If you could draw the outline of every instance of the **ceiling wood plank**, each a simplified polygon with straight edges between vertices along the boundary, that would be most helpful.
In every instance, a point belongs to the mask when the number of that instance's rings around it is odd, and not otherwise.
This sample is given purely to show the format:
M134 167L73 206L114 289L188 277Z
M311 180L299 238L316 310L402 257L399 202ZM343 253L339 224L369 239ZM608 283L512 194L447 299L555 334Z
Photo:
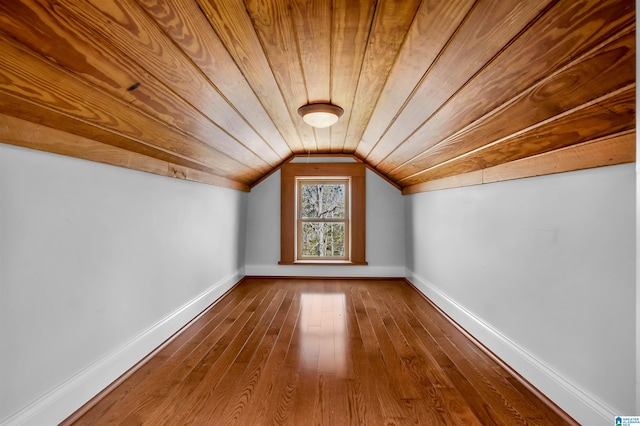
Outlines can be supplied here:
M246 6L267 58L272 72L277 82L289 111L290 116L294 118L294 123L300 136L306 152L314 152L318 150L314 129L302 121L297 112L298 108L308 103L307 93L296 35L293 23L293 16L287 0L278 0L266 2L259 0L246 0Z
M506 49L488 66L472 80L444 106L403 143L396 141L397 149L383 161L377 163L381 171L387 173L418 155L492 110L535 83L561 68L578 56L596 47L632 24L635 16L632 6L623 0L602 2L597 0L578 2L558 2ZM375 159L382 159L385 153L381 151Z
M250 192L251 186L247 184L237 182L233 180L224 178L176 164L169 164L168 172L167 176L181 179L196 182L233 189L245 192Z
M252 186L295 155L350 154L399 186L437 180L472 182L473 175L498 166L635 129L635 5L628 0L111 0L17 0L0 3L0 115L65 132L80 140L77 158L104 152L104 161L142 170L160 167L159 174L211 183L233 181L235 186ZM301 105L316 102L332 102L346 111L336 125L320 130L305 124L296 112ZM41 148L57 152L54 145L41 142ZM71 142L60 147L71 155Z
M239 113L253 130L265 140L282 161L293 153L229 53L194 0L137 0L147 13L161 26L164 31L200 69L219 91L222 95Z
M3 23L2 32L44 57L55 57L57 64L107 91L112 95L125 101L173 127L188 134L192 137L205 142L210 139L219 145L237 144L238 143L205 116L130 59L117 51L108 43L95 38L92 30L65 15L60 8L45 9L33 4L14 2L10 8L0 5L0 19ZM244 158L251 160L250 167L267 170L270 164L277 164L282 160L269 150L262 152L262 158L247 150ZM127 90L135 83L139 84L135 90Z
M169 162L103 143L76 135L9 116L0 114L0 141L4 143L53 153L136 170L164 176L181 178L217 186L246 191L250 189L248 185L212 175L208 173L169 163ZM175 172L180 169L182 173Z
M227 139L224 144L236 144L241 145L258 157L259 152L271 160L264 163L278 163L277 156L273 151L229 104L185 55L160 29L140 7L126 0L116 0L105 2L98 0L89 0L90 6L86 0L68 0L59 8L64 10L69 18L77 20L88 27L106 43L111 43L114 47L139 63L143 68L181 96L218 126L220 130L209 139Z
M309 103L331 102L331 41L332 19L332 0L292 0L291 5L293 28L296 35L302 69Z
M118 133L114 133L101 127L95 126L89 123L57 112L35 103L27 102L23 99L8 93L3 93L0 97L0 114L25 120L35 124L57 129L72 134L90 139L109 145L171 163L179 164L216 174L224 173L224 170L213 170L198 160L193 160L137 140L133 140ZM17 141L13 141L12 145L20 145Z
M296 36L303 76L307 94L307 103L331 103L331 66L332 4L331 0L294 0L290 4L291 8L293 29ZM331 147L331 131L328 127L323 129L315 129L316 152L329 152Z
M212 147L191 138L187 135L163 126L154 118L128 107L124 101L115 98L56 66L20 48L12 41L0 35L0 90L7 99L2 99L1 112L15 116L20 110L17 99L27 103L48 109L50 118L55 123L54 115L66 115L74 120L66 120L67 124L74 122L78 124L78 132L71 129L62 129L91 138L80 130L87 131L87 124L107 132L119 136L123 136L133 145L143 144L204 165L226 177L231 177L237 174L244 174L249 182L259 177L260 172L238 162ZM24 108L23 113L28 114L28 108Z
M483 173L483 183L497 182L506 180L579 170L591 168L636 162L636 134L634 130L617 134L580 144L575 145L485 169Z
M548 5L548 1L529 0L525 1L515 0L485 0L477 3L420 85L415 91L386 133L381 138L367 157L369 163L376 166L382 161L419 128L462 87L504 49L506 45L543 12ZM421 144L412 141L407 150ZM434 126L440 125L441 121L432 121Z
M394 64L420 4L421 0L379 0L376 5L374 17L356 90L343 151L347 153L354 153L369 122L375 106L390 72Z
M402 188L402 195L408 195L425 192L447 189L478 185L482 184L483 170L480 170L453 176L434 180L407 186Z
M388 173L389 177L398 180L446 161L494 141L505 138L522 130L612 92L635 82L635 31L630 31L604 45L578 58L564 68L544 79L490 113L401 166Z
M362 158L366 158L372 149L386 131L404 105L411 97L412 93L426 75L440 53L474 4L473 0L440 0L436 1L422 1L410 30L382 93L356 152Z
M497 141L415 174L399 181L402 186L406 186L486 168L564 147L603 137L635 128L635 81L633 84L555 117L510 137Z
M0 141L3 143L94 161L161 175L167 175L169 162L118 147L106 144L90 139L0 113Z
M636 156L636 136L635 131L630 131L571 146L502 164L485 169L408 186L403 189L403 195L489 183L579 170L635 162Z
M342 153L350 119L354 106L355 92L353 88L357 87L366 49L369 32L373 19L376 4L376 0L334 0L332 48L331 57L331 98L335 104L343 108L344 113L340 120L331 129L331 143L330 152Z
M294 153L303 153L305 149L279 87L272 73L267 59L245 7L243 0L227 0L223 2L211 0L197 0L200 7L205 13L209 21L258 97L260 101Z

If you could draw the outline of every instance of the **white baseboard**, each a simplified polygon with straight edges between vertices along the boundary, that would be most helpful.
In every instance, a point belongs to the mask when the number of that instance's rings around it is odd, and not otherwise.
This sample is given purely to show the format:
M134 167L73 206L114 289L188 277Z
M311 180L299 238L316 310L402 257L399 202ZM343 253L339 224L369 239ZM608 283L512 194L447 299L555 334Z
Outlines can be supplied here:
M138 335L108 353L92 365L76 374L1 423L2 426L27 425L56 425L65 419L159 346L219 298L239 281L243 277L242 270L223 279L204 292Z
M514 342L441 291L427 280L417 276L412 271L406 270L406 277L413 285L430 299L448 315L462 327L530 383L543 393L577 421L583 425L611 425L617 413L612 407L585 391L537 358Z
M246 265L245 270L247 276L297 276L332 277L377 277L388 278L392 277L396 278L405 276L405 270L404 266L373 266L367 265L359 266L295 265Z

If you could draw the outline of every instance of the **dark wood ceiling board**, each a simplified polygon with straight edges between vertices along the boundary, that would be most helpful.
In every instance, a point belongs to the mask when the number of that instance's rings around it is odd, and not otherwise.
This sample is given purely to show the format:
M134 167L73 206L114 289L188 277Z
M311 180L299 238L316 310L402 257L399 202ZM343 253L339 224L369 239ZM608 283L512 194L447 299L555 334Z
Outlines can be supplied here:
M245 149L250 152L242 154L245 159L251 156L257 157L247 165L260 168L259 163L269 164L256 153L262 153L272 163L278 163L277 155L246 123L242 117L227 102L205 77L202 73L170 39L161 30L140 7L125 0L115 0L108 2L90 0L95 8L88 5L86 0L68 0L63 7L69 16L85 25L106 43L110 44L127 56L135 60L149 73L153 75L195 107L219 128L215 130L212 126L202 132L201 137L208 138L207 142L213 144L220 143L226 146L238 145L237 150ZM205 132L211 131L216 132L210 135Z
M569 111L512 136L489 144L444 163L439 164L400 181L401 186L406 186L478 170L561 148L633 129L635 128L635 82L633 84Z
M356 151L360 157L366 158L375 145L386 131L404 105L410 97L449 40L474 4L473 0L440 0L436 1L423 1L419 8L413 23L389 77L360 143Z
M116 98L80 79L50 62L20 47L11 40L0 35L0 77L0 90L5 96L12 95L23 102L39 105L54 112L74 119L78 124L85 123L128 139L134 144L142 143L193 161L198 162L212 169L225 170L224 177L231 177L237 174L248 173L252 176L260 172L240 163L205 143L193 139L185 134L164 126L156 119L132 108L124 101ZM64 129L72 133L86 135L69 129ZM9 115L16 115L9 111L4 111Z
M254 28L245 7L243 0L226 0L222 2L216 2L212 0L196 0L228 51L272 120L289 146L293 153L301 153L305 151L299 134L278 86Z
M344 113L340 120L331 129L332 137L330 151L338 153L343 152L345 139L353 109L357 107L354 103L355 95L353 88L357 86L362 66L375 10L376 0L334 0L332 51L331 72L333 76L331 94L333 102L344 109Z
M579 170L635 162L636 156L636 136L635 131L628 131L544 153L480 170L408 186L402 189L403 195L489 183Z
M293 153L263 107L231 56L194 0L137 0L141 6L161 27L167 35L200 69L229 103L244 118L247 123L272 149L278 156L280 162ZM274 166L274 160L264 159Z
M389 74L394 64L410 28L421 1L417 0L406 0L402 1L388 0L379 0L377 3L360 75L356 88L354 101L344 145L344 152L354 153L361 140Z
M237 143L210 120L125 55L113 49L111 45L93 37L93 31L72 18L65 16L63 9L26 8L21 2L15 2L10 9L0 7L0 20L12 24L3 26L4 33L71 72L102 88L115 97L120 98L148 114L205 143L211 140L219 147ZM247 152L243 157L249 159L248 166L256 168L268 168L269 164L261 158ZM273 164L277 164L282 160L270 151L262 154ZM134 90L126 90L135 82L145 82ZM31 10L40 12L36 14L27 14ZM47 39L46 43L39 42L42 38ZM29 19L20 21L19 16Z
M292 14L288 4L288 0L280 0L265 2L258 0L246 0L246 6L271 68L292 118L303 143L306 152L314 152L318 149L313 128L302 121L297 112L298 108L308 102L306 85L304 78L298 45L294 27Z
M331 102L331 79L340 77L331 75L332 5L332 0L294 0L289 3L292 14L293 29L297 39L300 60L307 93L307 102L297 106L300 107L306 103ZM331 132L329 128L315 130L315 137L318 152L329 152L331 147Z
M388 173L391 179L399 180L492 142L504 138L536 124L635 82L635 31L631 30L606 44L576 59L565 67L541 81L462 130L440 142L420 155Z
M525 28L547 7L549 2L509 0L484 0L476 4L444 50L398 116L367 157L369 163L376 166L395 151L397 147L430 120L432 116L470 80L489 63ZM433 123L440 124L440 120L436 118Z
M385 174L413 159L433 146L499 106L530 86L561 68L576 58L610 39L620 32L628 31L635 14L617 1L603 2L595 0L583 2L561 2L556 4L506 49L488 66L386 159L377 165Z

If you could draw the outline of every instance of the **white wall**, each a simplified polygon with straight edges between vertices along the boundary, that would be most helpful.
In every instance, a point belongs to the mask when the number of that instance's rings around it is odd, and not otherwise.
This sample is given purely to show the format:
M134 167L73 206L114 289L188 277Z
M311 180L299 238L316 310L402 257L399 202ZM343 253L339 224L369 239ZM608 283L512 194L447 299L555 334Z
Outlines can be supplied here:
M634 163L478 186L418 194L405 197L407 232L407 266L409 279L444 309L458 322L584 425L611 424L613 415L635 414L635 182Z
M244 259L246 194L235 191L0 144L0 422L11 424L57 424L199 313L241 278Z
M367 234L366 251L367 266L325 266L303 265L278 265L280 254L280 171L276 172L252 189L249 195L247 216L246 271L247 275L286 276L332 276L345 277L349 276L370 277L404 277L405 258L404 209L402 196L399 190L367 169L366 175L366 230Z

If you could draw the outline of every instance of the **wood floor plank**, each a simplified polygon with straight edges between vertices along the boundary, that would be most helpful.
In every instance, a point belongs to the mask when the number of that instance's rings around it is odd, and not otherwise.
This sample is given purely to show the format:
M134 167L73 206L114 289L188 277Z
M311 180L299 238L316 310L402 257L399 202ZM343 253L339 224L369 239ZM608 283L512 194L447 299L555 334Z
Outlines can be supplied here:
M153 408L165 400L168 391L181 382L189 373L192 366L190 361L200 354L205 355L208 348L214 345L219 336L233 321L234 316L238 315L246 309L253 298L249 293L247 287L243 286L220 300L201 316L199 320L172 341L170 345L163 349L160 356L155 357L138 369L134 375L103 398L87 413L74 424L89 425L98 423L111 424L127 418L134 413L142 417L152 412ZM148 383L152 386L151 391L142 393L143 398L128 398L135 389L139 393ZM192 334L192 338L185 343L183 338Z
M170 388L166 397L153 413L146 418L145 424L153 425L162 424L168 419L175 419L184 420L184 416L196 411L195 407L207 402L207 396L204 392L217 384L243 345L249 333L249 326L255 322L255 313L265 301L269 291L265 289L258 293L245 310L238 315L215 343L211 345L203 358L192 361L194 365L187 364L187 368L191 368L188 374L181 381Z
M186 403L181 404L176 414L183 424L213 424L224 407L225 402L229 396L237 378L243 374L247 367L246 358L252 355L246 353L255 351L256 345L261 339L265 328L264 323L275 307L279 305L283 297L282 289L271 289L262 302L256 308L242 328L235 336L220 358L216 360L212 367L208 368L203 378L193 386L189 386L189 396Z
M404 280L367 280L246 278L151 357L110 392L86 410L62 424L90 425L123 424L169 425L182 424L224 425L365 425L378 424L393 425L418 424L441 425L577 425L532 392L530 386L513 375Z

